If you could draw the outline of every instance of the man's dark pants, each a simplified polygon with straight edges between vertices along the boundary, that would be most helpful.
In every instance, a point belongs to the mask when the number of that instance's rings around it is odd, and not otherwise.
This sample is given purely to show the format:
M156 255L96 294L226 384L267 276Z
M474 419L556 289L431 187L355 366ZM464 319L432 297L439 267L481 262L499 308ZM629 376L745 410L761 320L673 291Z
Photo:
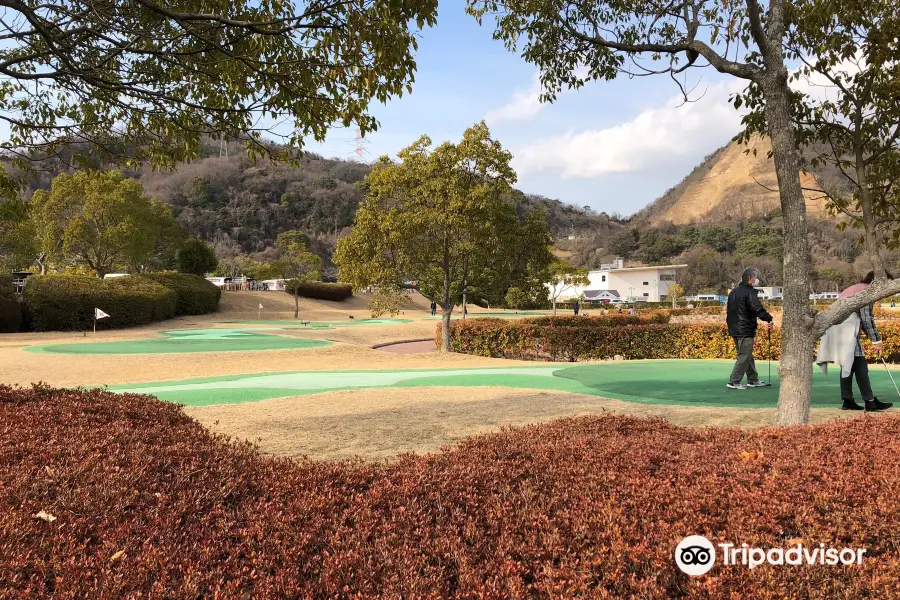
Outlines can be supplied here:
M754 337L733 337L735 343L738 356L728 383L735 384L740 383L746 373L749 384L759 381L759 377L755 367L755 362L753 357Z
M863 401L870 401L874 399L868 372L868 366L865 357L855 356L849 377L841 377L840 382L841 395L842 399L850 401L854 399L852 385L852 381L855 373L857 384L860 390Z

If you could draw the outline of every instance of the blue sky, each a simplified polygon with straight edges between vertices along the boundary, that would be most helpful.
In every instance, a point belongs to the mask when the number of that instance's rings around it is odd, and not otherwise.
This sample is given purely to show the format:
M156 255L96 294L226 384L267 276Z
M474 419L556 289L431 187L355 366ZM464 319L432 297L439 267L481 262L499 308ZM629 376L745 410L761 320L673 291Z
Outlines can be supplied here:
M700 101L679 107L677 87L666 76L594 82L577 91L564 92L553 105L538 105L537 69L492 39L492 22L480 26L464 12L462 1L441 2L437 27L423 31L416 59L418 67L412 93L371 109L381 125L378 131L366 135L364 160L371 161L383 154L392 155L426 133L437 143L459 139L466 128L485 118L495 138L513 153L519 189L606 212L627 215L645 206L686 175L704 156L728 141L739 130L739 116L727 102L728 94L741 89L741 83L706 69L691 74L689 84L700 83L695 95L705 94ZM322 144L311 144L306 148L329 157L355 159L355 131L337 130Z

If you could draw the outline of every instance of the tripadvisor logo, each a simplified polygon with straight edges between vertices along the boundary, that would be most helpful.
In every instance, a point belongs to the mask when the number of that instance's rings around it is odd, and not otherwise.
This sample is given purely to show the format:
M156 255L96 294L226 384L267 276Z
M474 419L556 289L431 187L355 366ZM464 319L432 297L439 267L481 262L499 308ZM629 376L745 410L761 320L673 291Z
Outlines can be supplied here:
M679 568L685 573L692 576L698 576L707 573L713 566L715 562L715 549L712 543L705 536L693 535L685 538L677 545L675 552L675 561Z
M731 543L722 543L718 544L722 564L728 566L740 565L753 569L763 564L776 565L825 565L829 566L861 564L866 548L847 548L837 549L820 544L816 547L803 546L802 542L787 548L776 548L764 549L750 546L745 543L738 546ZM704 536L692 535L683 539L675 549L675 562L681 571L692 576L702 575L710 571L716 562L716 547Z

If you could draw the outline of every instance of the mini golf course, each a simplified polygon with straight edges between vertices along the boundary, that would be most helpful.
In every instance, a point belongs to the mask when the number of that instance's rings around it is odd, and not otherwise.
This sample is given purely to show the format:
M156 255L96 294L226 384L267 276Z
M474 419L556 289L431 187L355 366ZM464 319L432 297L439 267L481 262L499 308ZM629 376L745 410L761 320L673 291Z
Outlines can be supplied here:
M203 352L231 352L288 349L305 349L329 346L332 342L266 334L262 331L283 331L277 328L257 329L207 329L164 331L158 332L165 337L136 340L93 343L60 344L31 346L24 349L29 352L39 353L100 355L109 354L149 354Z
M641 403L716 407L763 408L777 406L778 380L773 372L773 387L738 390L725 389L725 383L733 365L732 361L662 360L588 364L575 366L545 365L540 366L433 370L298 372L244 375L109 387L111 391L150 394L164 400L195 406L248 402L349 389L436 386L497 386L565 391ZM813 407L840 407L839 378L835 372L826 377L816 369L813 378ZM887 373L872 367L871 376L874 392L889 402L895 393Z

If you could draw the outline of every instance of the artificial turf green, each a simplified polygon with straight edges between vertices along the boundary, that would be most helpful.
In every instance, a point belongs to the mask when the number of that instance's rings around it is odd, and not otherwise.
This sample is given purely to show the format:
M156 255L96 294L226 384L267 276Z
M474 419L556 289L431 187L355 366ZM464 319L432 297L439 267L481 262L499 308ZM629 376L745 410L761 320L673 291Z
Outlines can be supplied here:
M271 335L250 329L207 329L203 330L159 331L165 337L125 341L90 343L58 344L27 347L26 351L40 353L95 355L118 354L142 354L253 351L284 349L302 349L322 347L332 344L328 341Z
M411 322L411 319L369 319L349 320L345 321L310 321L307 325L303 325L299 320L254 320L227 322L228 324L249 325L269 325L283 327L317 329L332 329L336 327L340 327L364 325L402 324Z
M497 386L517 388L558 390L641 403L715 407L762 408L777 406L778 378L773 369L773 387L732 390L724 388L732 365L731 361L665 360L661 361L633 361L569 366L538 364L532 367L382 371L310 372L240 375L193 380L114 386L112 390L154 394L161 399L193 405L205 405L255 401L356 388L373 388L443 386L473 387L478 386ZM840 403L838 372L833 372L827 377L815 369L811 399L814 407L838 407ZM895 393L888 374L872 365L871 375L874 391L884 399L889 399ZM767 377L765 363L758 363L762 377Z

